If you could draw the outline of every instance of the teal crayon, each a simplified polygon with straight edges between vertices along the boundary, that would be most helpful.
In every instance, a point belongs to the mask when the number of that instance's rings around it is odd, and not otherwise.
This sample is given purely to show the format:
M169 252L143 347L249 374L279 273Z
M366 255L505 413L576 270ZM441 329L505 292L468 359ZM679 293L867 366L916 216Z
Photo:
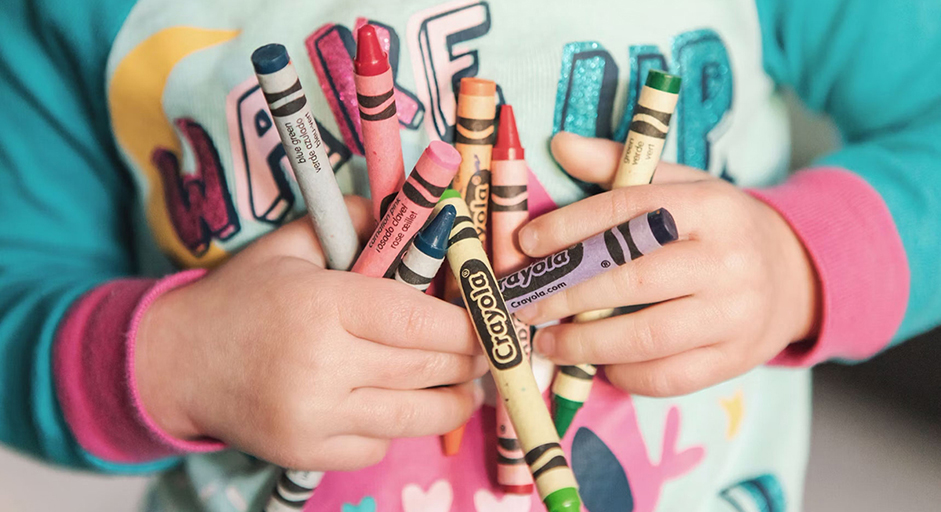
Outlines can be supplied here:
M449 235L456 217L456 210L453 206L449 205L441 209L428 226L418 234L397 269L395 279L423 292L427 290L438 271L446 255L448 244Z

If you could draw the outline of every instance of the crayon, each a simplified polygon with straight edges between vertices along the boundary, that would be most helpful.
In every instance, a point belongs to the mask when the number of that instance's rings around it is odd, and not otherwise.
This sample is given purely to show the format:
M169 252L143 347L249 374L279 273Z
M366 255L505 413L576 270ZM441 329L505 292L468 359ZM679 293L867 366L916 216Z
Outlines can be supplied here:
M656 167L659 162L669 129L671 119L677 104L681 82L681 78L656 70L650 70L634 111L620 162L611 188L618 188L635 185L649 184L652 180Z
M392 278L402 256L412 240L430 216L435 205L457 171L460 161L460 156L454 148L443 142L433 140L424 151L404 184L378 225L363 251L353 266L352 271L370 277L383 277Z
M458 99L454 146L462 156L462 162L453 188L461 194L467 204L482 244L487 247L486 234L487 214L489 198L491 156L495 132L496 94L496 85L493 81L468 77L461 79Z
M285 47L279 44L268 44L255 50L251 57L255 72L293 170L317 235L323 249L329 269L348 270L356 257L359 247L358 238L338 185L324 144L297 74Z
M441 436L442 450L446 456L454 456L459 452L465 430L465 426L463 425ZM463 305L459 286L451 273L444 274L444 284L442 294L443 300L456 305ZM461 198L461 194L452 188L450 188L441 195L441 201L456 198Z
M354 78L359 108L365 155L375 219L379 220L405 181L404 165L395 98L394 79L388 56L382 49L375 27L368 24L361 27L357 33L357 51L354 63Z
M434 218L428 226L418 234L399 265L396 271L395 279L412 287L422 292L427 290L438 271L446 255L449 235L457 213L453 207L444 207Z
M440 205L454 205L457 212L457 218L451 233L447 257L452 273L459 282L464 300L479 340L487 356L493 378L512 423L515 428L538 492L549 512L578 511L581 505L577 483L569 466L529 363L521 346L485 251L478 237L467 206L461 198L447 198Z
M351 267L359 248L358 238L335 177L327 151L297 74L285 47L279 44L269 44L254 50L251 59L256 75L302 194L315 231L324 251L328 268L346 270ZM318 472L298 471L287 469L283 474L266 507L265 511L301 510L309 497L313 494L323 474Z
M594 364L581 364L569 366L561 366L552 386L553 400L553 418L556 429L560 437L564 437L577 412L588 398L597 369Z
M672 216L664 207L632 219L564 250L539 260L523 269L500 279L499 286L508 308L511 313L525 306L536 302L642 256L648 254L677 239L677 230Z
M312 495L324 476L322 472L286 470L279 479L269 501L265 507L263 512L297 512L303 509L306 502Z
M496 85L493 81L471 77L461 78L457 109L457 125L455 131L454 145L461 155L462 163L452 186L465 200L482 244L486 247L487 227L487 213L489 198L491 153L495 131L494 123L496 107ZM442 439L445 455L454 455L458 452L463 438L464 425L444 435ZM459 286L455 280L447 276L444 285L444 300L455 303L460 297Z
M504 104L501 108L497 139L492 154L492 183L490 199L490 227L494 271L498 278L527 266L529 258L518 248L518 231L528 220L528 168L524 159L525 153L520 143L512 107ZM497 482L505 493L516 494L530 494L533 488L532 477L525 462L524 455L503 402L498 402L496 406L497 434ZM530 326L513 316L512 320L522 347L527 355L531 354L530 339Z
M672 116L677 103L681 82L680 78L651 69L641 91L612 188L650 184L660 159ZM575 367L562 367L553 386L554 419L560 437L564 436L577 411L588 398L596 370L592 365L585 364ZM575 314L574 321L580 323L606 318L616 313L612 308Z

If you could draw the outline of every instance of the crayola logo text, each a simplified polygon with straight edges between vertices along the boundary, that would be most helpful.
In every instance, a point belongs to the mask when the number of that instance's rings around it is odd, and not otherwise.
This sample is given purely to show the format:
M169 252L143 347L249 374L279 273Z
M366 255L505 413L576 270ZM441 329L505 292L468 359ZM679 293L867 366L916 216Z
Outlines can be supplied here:
M542 259L531 265L500 280L500 290L507 301L526 295L556 282L578 268L582 261L584 253L584 247L582 243L578 243L570 248Z
M469 311L492 364L495 368L503 370L512 368L522 363L522 354L517 336L504 302L497 291L497 287L492 275L483 262L471 259L465 262L461 269L460 278Z

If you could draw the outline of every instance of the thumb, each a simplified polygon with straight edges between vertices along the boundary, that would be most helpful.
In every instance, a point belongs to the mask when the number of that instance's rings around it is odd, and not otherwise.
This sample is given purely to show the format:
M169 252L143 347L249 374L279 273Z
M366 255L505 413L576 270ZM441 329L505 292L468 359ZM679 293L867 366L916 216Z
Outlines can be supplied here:
M360 196L354 195L349 195L344 197L352 222L360 240L361 245L365 243L373 233L377 223L373 216L372 204L370 200Z
M606 139L585 137L570 132L559 132L552 138L550 146L552 155L565 171L573 177L608 188L614 179L623 150L623 144ZM713 178L708 173L686 166L662 162L658 164L653 183L658 184L699 181Z
M326 267L326 262L320 242L314 230L310 217L305 213L298 218L265 235L244 250L255 258L263 258L277 256L285 256L294 257L308 261L322 268ZM372 216L372 208L369 200L358 196L345 196L344 198L349 214L359 238L361 244L371 235L375 227L375 221Z

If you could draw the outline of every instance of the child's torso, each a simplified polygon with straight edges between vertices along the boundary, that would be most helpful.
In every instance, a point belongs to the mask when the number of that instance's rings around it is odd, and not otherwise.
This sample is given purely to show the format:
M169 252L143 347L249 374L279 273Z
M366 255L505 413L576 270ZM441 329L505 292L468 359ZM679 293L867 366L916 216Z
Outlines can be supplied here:
M556 166L547 148L550 136L560 130L623 140L640 77L648 68L663 68L685 79L663 159L700 168L744 186L768 184L784 177L789 149L785 111L763 69L758 18L751 0L604 1L575 3L526 0L491 2L460 0L452 2L370 0L358 2L140 0L131 11L114 44L108 63L108 103L115 140L137 186L146 223L160 250L179 266L212 266L266 232L304 213L304 206L248 59L255 47L276 41L288 47L328 146L343 191L364 194L368 191L351 65L355 29L364 22L376 24L389 39L406 167L410 169L429 140L452 140L456 105L454 86L462 76L480 76L497 81L499 100L513 105L530 169L530 209L536 214L581 198L587 191ZM690 396L664 401L629 397L600 382L563 441L588 510L781 510L798 506L807 446L809 383L807 372L758 369L743 377ZM493 482L495 452L492 408L487 407L470 424L461 455L443 458L436 438L396 441L384 463L354 474L328 473L308 510L352 511L539 510L539 501L501 496ZM269 483L272 473L238 453L192 457L183 468L165 478L151 501L153 510L164 510L197 499L211 510L241 510L257 501L257 490ZM183 475L196 494L174 490Z

